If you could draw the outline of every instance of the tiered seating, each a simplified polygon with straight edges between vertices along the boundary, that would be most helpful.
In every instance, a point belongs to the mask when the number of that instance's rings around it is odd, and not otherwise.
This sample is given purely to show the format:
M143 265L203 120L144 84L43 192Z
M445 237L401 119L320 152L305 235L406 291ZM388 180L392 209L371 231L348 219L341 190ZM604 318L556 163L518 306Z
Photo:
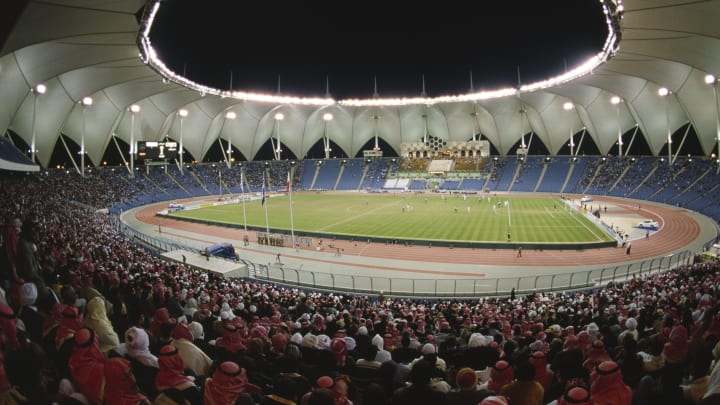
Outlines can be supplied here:
M514 191L529 192L534 191L543 169L544 165L544 157L538 156L528 156L524 162L522 163L521 170L513 185L512 190Z
M556 157L546 164L547 168L540 184L537 189L538 192L560 192L571 166L569 157Z

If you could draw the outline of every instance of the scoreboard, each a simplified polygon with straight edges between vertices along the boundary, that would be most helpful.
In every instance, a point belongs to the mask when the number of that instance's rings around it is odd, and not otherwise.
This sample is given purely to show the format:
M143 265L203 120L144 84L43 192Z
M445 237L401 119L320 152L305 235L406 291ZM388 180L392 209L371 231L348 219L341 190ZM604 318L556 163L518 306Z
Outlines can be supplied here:
M174 141L139 141L137 144L137 160L172 160L177 158L178 154L178 144Z

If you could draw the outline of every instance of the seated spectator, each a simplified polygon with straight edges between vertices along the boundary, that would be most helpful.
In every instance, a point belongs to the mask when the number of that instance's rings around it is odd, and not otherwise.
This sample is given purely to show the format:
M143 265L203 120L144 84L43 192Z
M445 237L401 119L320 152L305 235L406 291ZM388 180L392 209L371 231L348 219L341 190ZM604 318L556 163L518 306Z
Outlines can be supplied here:
M402 405L407 404L421 405L425 404L430 405L435 405L444 402L445 394L441 392L434 391L431 386L431 380L433 373L434 365L422 359L414 363L410 375L410 379L411 385L401 389L396 392L391 401L392 404Z
M173 338L171 345L177 349L184 364L196 377L204 377L208 375L213 362L209 356L193 343L193 337L187 325L183 323L178 323L173 330Z
M69 369L73 382L78 389L91 403L96 404L102 403L104 396L104 386L106 385L105 368L106 359L100 349L97 337L93 331L86 328L81 328L74 335L74 341L75 345L71 356L68 363Z
M475 405L482 401L485 398L493 394L492 392L487 390L478 390L478 380L477 375L473 369L467 367L459 370L455 377L456 384L458 388L449 392L445 396L445 405Z
M120 345L119 338L107 316L107 311L104 299L100 297L94 297L87 304L84 322L85 327L92 329L96 334L98 338L101 350L106 353Z
M206 379L204 384L203 395L204 404L235 404L244 392L247 382L246 371L234 363L229 361L221 363L214 372L212 377Z
M133 373L136 377L141 391L147 395L152 399L157 395L155 384L156 376L159 370L158 358L149 351L149 338L145 330L136 327L132 327L125 332L125 344L126 352L124 356L130 362Z
M106 405L151 405L150 401L139 389L129 361L125 358L115 357L108 360L105 365L105 385L104 396Z
M159 370L155 381L158 394L156 401L160 402L163 397L174 401L178 404L184 404L188 402L192 405L202 404L202 396L200 390L196 385L193 378L184 375L184 366L183 361L175 347L167 345L162 348L158 356Z
M491 369L490 374L490 378L487 383L480 385L478 389L482 390L486 389L496 394L499 394L502 387L512 382L514 378L514 371L507 361L503 360L499 360Z
M535 381L535 367L526 359L520 359L518 364L514 369L516 380L504 386L500 389L500 394L509 397L511 404L534 404L543 405L544 391L542 385Z
M623 382L620 368L614 361L604 361L597 366L591 377L591 395L595 403L610 404L631 404L633 396L632 390Z

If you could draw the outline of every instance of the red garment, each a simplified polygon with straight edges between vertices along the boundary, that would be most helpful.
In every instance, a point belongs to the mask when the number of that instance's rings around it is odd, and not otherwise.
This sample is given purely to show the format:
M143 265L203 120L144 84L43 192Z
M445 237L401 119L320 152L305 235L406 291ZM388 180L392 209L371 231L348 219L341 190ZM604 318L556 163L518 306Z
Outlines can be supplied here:
M183 323L178 323L173 330L172 335L172 339L185 339L191 342L195 341L189 329L187 324Z
M216 346L225 348L232 353L236 353L241 350L245 350L245 346L242 342L241 336L235 326L231 324L226 324L223 328L223 336L216 340Z
M18 349L20 345L17 336L17 320L11 307L6 304L0 304L0 329L2 329L6 339L4 343L8 351L10 351Z
M500 360L493 366L490 372L490 379L487 388L495 393L499 393L501 388L505 385L511 383L514 377L514 372L513 368L509 364L509 363L503 360Z
M79 392L86 396L91 403L96 404L102 403L104 384L105 386L105 366L106 360L100 349L98 339L92 330L85 328L80 328L74 336L75 346L69 360L68 365L73 381Z
M205 383L204 400L204 405L234 405L237 399L244 389L247 382L247 378L245 369L232 362L226 361L221 364L216 370L211 378L206 379Z
M59 351L65 341L73 337L77 331L83 327L83 320L76 307L65 305L63 305L62 312L62 317L58 326L55 339L56 349Z
M163 324L172 322L175 319L171 319L169 315L168 309L163 307L164 308L158 308L155 312L154 316L149 328L155 339L159 338L160 332L160 326Z
M159 371L156 377L156 387L159 392L169 389L188 382L192 383L192 380L183 374L184 370L184 363L178 352L177 348L171 345L166 345L161 348L158 357Z
M346 341L342 338L334 338L331 342L330 349L333 354L337 365L344 366L345 364L345 360L348 350Z
M592 344L590 348L587 352L586 359L584 363L583 362L583 367L591 373L594 371L595 367L604 361L611 360L601 340L595 340Z
M542 385L545 390L549 388L552 382L553 378L553 372L547 369L547 359L546 354L540 351L535 351L531 356L529 360L531 364L535 367L535 380Z
M688 331L683 325L675 325L670 332L668 342L664 344L663 353L668 363L682 363L686 358L689 350L688 337Z
M569 388L562 397L561 396L558 402L558 405L593 405L593 401L590 399L590 393L585 387L579 386L575 386Z
M105 367L106 386L105 387L105 405L136 405L142 401L146 401L146 403L150 403L147 397L139 392L135 378L132 372L131 364L127 359L117 357L107 360Z
M44 323L43 328L42 336L45 337L52 329L60 324L62 317L63 304L56 302L52 307L50 315L46 318Z
M630 405L632 401L632 390L623 382L620 368L614 361L604 361L597 366L591 377L591 395L593 403L602 404L625 405Z

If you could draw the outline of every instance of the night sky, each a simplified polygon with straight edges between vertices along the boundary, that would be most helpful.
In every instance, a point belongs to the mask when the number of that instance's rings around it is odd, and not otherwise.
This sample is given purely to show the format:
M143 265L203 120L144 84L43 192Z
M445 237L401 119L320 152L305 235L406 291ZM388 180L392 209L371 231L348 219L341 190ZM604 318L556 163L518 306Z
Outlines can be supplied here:
M438 2L430 6L395 1L383 3L360 2L310 3L306 4L270 2L165 0L162 4L151 33L152 42L161 57L169 67L199 83L228 90L232 73L232 89L275 93L280 75L282 93L288 95L323 96L327 75L331 94L336 99L373 96L373 78L377 76L378 92L383 97L420 95L424 73L427 95L434 96L469 91L471 70L476 90L518 85L518 66L522 82L527 83L562 73L566 65L571 68L601 50L607 31L601 6L597 0L566 0L543 2L507 0L493 4L488 1Z

